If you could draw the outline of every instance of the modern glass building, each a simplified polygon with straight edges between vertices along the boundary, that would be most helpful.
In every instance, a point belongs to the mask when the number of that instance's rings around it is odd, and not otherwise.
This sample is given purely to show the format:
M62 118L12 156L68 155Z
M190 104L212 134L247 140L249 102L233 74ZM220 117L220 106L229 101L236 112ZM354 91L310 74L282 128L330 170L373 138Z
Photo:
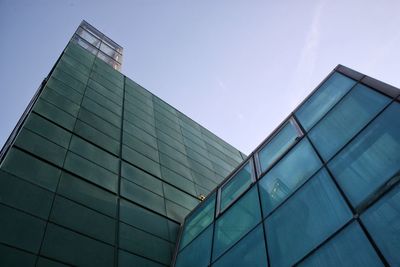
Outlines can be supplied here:
M122 61L122 48L86 22L82 23L35 95L2 150L0 156L0 266L170 266L179 227L185 216L229 174L246 157L237 150L118 71Z
M400 266L400 90L347 68L339 65L237 169L230 175L201 203L185 219L176 249L173 267L192 267L273 266Z

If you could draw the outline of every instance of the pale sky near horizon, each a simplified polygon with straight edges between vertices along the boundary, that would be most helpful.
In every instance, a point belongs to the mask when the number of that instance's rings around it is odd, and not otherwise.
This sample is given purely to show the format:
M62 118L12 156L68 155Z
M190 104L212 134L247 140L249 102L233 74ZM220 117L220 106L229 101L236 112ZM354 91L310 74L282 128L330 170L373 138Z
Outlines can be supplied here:
M246 154L250 153L329 73L337 64L341 64L400 88L400 1L396 0L311 0L299 1L205 0L201 1L167 0L97 1L64 1L44 0L32 1L0 0L0 147L5 142L40 83L48 73L83 18L119 44L124 47L123 73Z

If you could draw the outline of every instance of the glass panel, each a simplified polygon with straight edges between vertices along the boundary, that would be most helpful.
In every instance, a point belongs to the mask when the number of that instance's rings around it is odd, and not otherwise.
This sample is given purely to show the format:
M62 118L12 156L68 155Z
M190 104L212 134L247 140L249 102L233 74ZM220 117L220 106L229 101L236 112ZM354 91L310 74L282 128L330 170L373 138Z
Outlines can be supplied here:
M94 55L96 55L98 51L95 47L92 46L83 39L78 36L79 35L74 35L73 40L74 42L78 44L86 50L90 52Z
M343 190L349 198L354 207L358 206L362 202L375 192L378 188L386 183L395 173L399 171L400 163L400 104L393 103L345 148L339 153L328 165Z
M115 232L115 220L85 207L74 202L58 196L56 196L52 208L52 212L50 218L51 221L68 228L111 244L114 244Z
M120 220L129 224L135 227L158 236L165 239L169 239L168 220L165 218L157 214L132 203L128 201L121 199L120 204Z
M221 189L220 202L220 210L222 211L234 200L239 196L251 185L252 181L252 170L251 163L250 161L246 163L247 164L233 176L228 182L223 185Z
M288 148L296 142L296 140L300 135L293 121L289 120L269 142L258 152L258 156L260 165L261 172L263 172L269 168Z
M390 102L390 99L375 91L363 85L359 84L336 106L332 109L326 117L321 121L310 131L309 136L312 142L314 143L321 155L326 161L357 133L367 123L380 111L382 110L384 106Z
M343 225L353 216L325 169L323 169L315 176L291 198L281 207L274 212L271 216L266 219L266 233L268 249L272 266L291 266L303 257L310 251Z
M340 266L342 267L365 266L365 267L384 266L377 255L358 223L354 222L348 226L338 234L334 238L324 245L297 266L319 267L321 266L332 267Z
M21 250L12 248L4 245L0 244L0 266L35 266L36 255L33 255L29 253L27 253Z
M118 60L119 63L121 59L121 56L114 50L103 42L102 44L101 42L100 50L109 56L116 60Z
M53 193L32 184L16 177L1 170L0 171L0 202L33 214L47 220L51 207L53 199Z
M212 240L213 228L213 224L211 224L204 232L200 234L197 238L178 254L176 260L175 267L205 267L209 265L211 253Z
M263 228L261 224L251 232L236 245L230 250L222 257L211 266L215 267L223 267L240 266L263 267L268 266L267 261Z
M0 242L3 244L7 244L34 253L38 253L40 248L43 235L45 231L46 222L35 217L0 204ZM0 259L2 256L0 253Z
M87 31L81 28L78 28L77 33L78 35L94 46L98 48L99 48L100 44L100 40L93 35Z
M137 255L143 256L150 259L158 261L166 265L171 262L172 244L165 240L157 237L153 235L129 226L123 223L120 223L119 237L120 247L133 253Z
M40 254L44 256L62 261L63 262L76 266L112 266L114 259L114 247L88 237L81 235L77 233L55 225L49 222L46 229L46 233L41 248Z
M332 106L336 103L355 85L356 81L338 73L334 73L325 83L321 85L319 89L297 110L295 114L304 128L308 131L319 119L327 113Z
M192 240L211 223L214 219L215 204L215 200L216 194L214 193L190 214L190 216L186 218L180 242L180 250L184 247Z
M257 187L255 186L227 210L216 222L215 231L213 253L213 261L217 258L225 251L261 221L261 216Z
M277 206L290 195L313 174L321 167L321 163L307 139L303 139L282 159L260 180L260 191L264 216L266 216Z
M103 53L104 52L99 51L97 55L99 59L100 58L101 59L110 65L115 69L119 70L120 68L120 64L114 60L110 57Z
M365 224L368 231L376 243L383 255L391 266L399 266L400 264L400 222L400 187L398 184L396 188L395 188L365 212L365 213L361 215L361 219Z

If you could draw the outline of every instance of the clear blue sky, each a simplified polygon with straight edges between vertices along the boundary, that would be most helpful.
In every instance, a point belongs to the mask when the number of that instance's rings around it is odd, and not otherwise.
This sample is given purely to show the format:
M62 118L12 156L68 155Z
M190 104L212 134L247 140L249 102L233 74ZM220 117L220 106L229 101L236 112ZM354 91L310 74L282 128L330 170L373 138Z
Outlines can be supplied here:
M249 153L292 111L337 64L342 64L398 87L400 86L400 0L299 1L205 0L200 1L150 0L112 1L66 1L42 0L32 1L0 0L0 82L0 146L4 143L41 81L46 76L82 19L86 20L124 47L123 73L137 82L245 153Z

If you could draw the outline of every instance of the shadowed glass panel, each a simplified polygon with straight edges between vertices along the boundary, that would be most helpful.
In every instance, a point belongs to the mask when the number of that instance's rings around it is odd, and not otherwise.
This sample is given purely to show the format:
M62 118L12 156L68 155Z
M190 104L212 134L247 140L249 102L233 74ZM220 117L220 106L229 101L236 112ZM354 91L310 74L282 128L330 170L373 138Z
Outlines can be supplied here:
M353 206L356 207L366 200L377 190L382 186L394 175L400 170L400 103L393 103L347 146L338 154L333 159L328 165L339 184L348 197Z
M267 244L272 266L291 266L304 256L348 221L351 219L352 214L327 172L323 169L315 176L284 204L265 220Z
M334 73L330 78L321 85L317 91L313 93L313 95L297 110L295 114L304 128L308 131L311 127L331 109L355 84L357 82L339 73Z

